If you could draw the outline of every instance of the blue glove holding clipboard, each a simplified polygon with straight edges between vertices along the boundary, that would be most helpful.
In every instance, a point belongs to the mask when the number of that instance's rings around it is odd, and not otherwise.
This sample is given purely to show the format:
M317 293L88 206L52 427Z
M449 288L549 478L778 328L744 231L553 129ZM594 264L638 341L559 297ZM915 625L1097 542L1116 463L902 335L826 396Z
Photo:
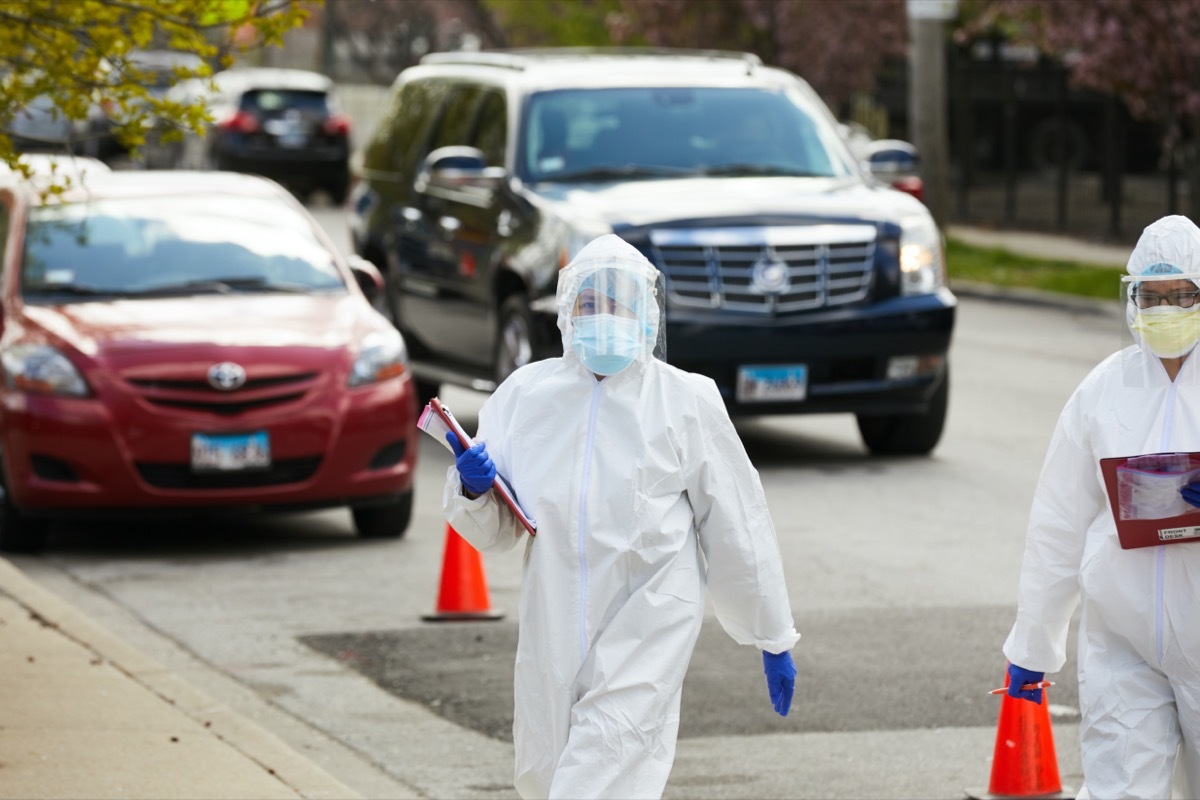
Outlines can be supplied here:
M487 492L494 484L496 473L495 465L487 454L485 443L481 441L468 448L463 448L454 432L447 432L446 437L456 458L456 464L462 485L469 493L478 496Z

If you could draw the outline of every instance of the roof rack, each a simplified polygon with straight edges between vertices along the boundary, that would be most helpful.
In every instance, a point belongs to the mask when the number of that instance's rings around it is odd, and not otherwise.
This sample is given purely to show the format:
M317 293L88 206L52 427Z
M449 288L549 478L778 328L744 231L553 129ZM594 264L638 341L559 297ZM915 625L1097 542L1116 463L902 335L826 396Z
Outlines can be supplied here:
M736 61L744 64L748 75L763 64L760 57L752 53L720 50L643 47L553 47L549 48L522 48L484 51L454 51L431 53L420 59L423 64L451 64L492 66L524 71L534 61L576 58L586 56L658 57L669 56L680 56L703 59Z

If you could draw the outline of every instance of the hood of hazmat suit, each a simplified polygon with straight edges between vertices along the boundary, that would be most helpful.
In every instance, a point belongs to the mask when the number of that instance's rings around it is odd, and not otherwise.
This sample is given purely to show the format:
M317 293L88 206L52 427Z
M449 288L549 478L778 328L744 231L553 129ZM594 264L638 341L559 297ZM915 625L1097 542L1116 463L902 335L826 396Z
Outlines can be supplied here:
M1126 550L1120 546L1099 463L1102 458L1200 451L1200 388L1197 384L1197 355L1187 356L1174 382L1149 349L1139 344L1122 349L1094 368L1069 398L1053 433L1034 495L1019 583L1017 619L1003 648L1009 662L1033 671L1056 672L1065 664L1068 627L1077 604L1082 601L1077 653L1079 679L1083 765L1087 790L1092 797L1167 797L1181 733L1193 747L1200 734L1200 541ZM1157 292L1156 278L1165 274L1186 290L1200 260L1200 230L1184 217L1168 217L1148 226L1129 259L1130 285ZM1187 765L1193 793L1200 788L1195 758ZM1142 498L1153 504L1164 501L1163 493L1152 487Z
M1188 356L1200 340L1200 305L1189 294L1200 289L1200 229L1184 216L1168 216L1157 221L1146 228L1131 254L1127 266L1128 275L1121 279L1122 297L1125 303L1125 345L1137 345L1142 351L1142 359L1131 358L1127 363L1126 383L1131 386L1144 387L1153 384L1164 368L1160 360ZM1199 373L1190 370L1179 374L1175 380L1195 380Z
M612 374L636 361L643 362L652 357L665 361L665 291L662 273L651 265L642 254L616 235L609 234L595 239L584 248L560 274L557 295L558 325L563 337L563 353L573 353L598 375Z
M682 683L710 596L720 623L735 641L774 652L789 650L797 642L775 534L759 480L711 379L678 370L652 356L661 347L663 294L657 270L635 249L611 234L590 242L560 274L558 296L565 355L523 366L506 379L481 407L478 432L496 466L539 523L537 538L530 538L491 492L473 501L462 496L456 468L448 469L443 509L452 528L480 550L503 550L525 542L515 673L515 785L523 797L660 797L674 759ZM623 332L589 331L581 344L580 319L598 314L634 322Z

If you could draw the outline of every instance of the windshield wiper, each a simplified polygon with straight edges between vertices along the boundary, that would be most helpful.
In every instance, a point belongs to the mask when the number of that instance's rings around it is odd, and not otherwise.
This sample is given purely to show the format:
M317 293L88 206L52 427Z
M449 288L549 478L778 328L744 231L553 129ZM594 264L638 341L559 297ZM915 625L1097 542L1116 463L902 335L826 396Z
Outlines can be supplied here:
M638 178L676 177L694 174L694 170L682 167L648 166L630 164L622 166L603 166L542 177L540 181L553 182L598 181Z
M798 177L832 177L831 175L818 173L799 169L768 164L742 163L729 164L706 167L698 171L698 174L709 176L775 176Z
M105 297L120 296L124 294L122 291L105 289L71 284L44 284L36 286L24 288L24 295L29 296L64 295L83 297Z
M262 277L248 278L229 277L225 278L197 280L181 283L150 288L132 293L137 296L152 296L207 293L230 294L241 292L267 292L306 293L310 291L310 287L297 284L274 282Z

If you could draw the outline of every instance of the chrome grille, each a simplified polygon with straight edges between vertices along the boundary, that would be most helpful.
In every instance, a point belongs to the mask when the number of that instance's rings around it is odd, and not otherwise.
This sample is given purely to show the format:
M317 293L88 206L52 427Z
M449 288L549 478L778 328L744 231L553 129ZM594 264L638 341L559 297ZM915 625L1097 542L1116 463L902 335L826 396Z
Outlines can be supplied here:
M662 229L650 233L655 258L666 278L670 302L683 306L763 313L786 313L848 304L863 300L870 294L877 231L871 225L815 225L809 226L685 229Z

